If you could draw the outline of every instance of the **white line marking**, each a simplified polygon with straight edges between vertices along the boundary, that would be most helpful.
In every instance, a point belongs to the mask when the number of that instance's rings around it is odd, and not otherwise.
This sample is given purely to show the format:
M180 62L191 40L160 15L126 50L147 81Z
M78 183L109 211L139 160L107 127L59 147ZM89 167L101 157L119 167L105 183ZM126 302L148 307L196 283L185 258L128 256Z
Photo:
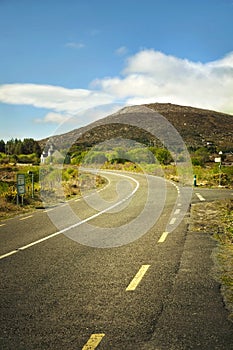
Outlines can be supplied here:
M36 241L30 243L26 245L19 248L18 249L16 252L18 251L22 251L26 249L42 242L56 236L62 232L60 231L58 232L56 232L50 235Z
M142 265L140 269L133 279L129 285L126 289L126 291L134 291L142 279L146 272L150 266L151 265Z
M31 216L24 217L19 219L20 221L25 220L32 217L34 215L29 215Z
M136 183L136 186L134 190L128 195L123 199L107 208L83 220L77 223L67 227L61 230L43 238L30 243L24 246L18 248L18 249L0 256L0 260L10 255L12 255L18 252L26 249L42 242L54 237L81 225L103 214L120 205L126 201L134 195L140 186L138 181L131 177L126 175L121 174L117 174L117 175L128 178Z
M99 344L105 335L104 333L99 333L101 334L92 334L88 341L84 346L82 349L83 350L92 350L96 349Z
M0 255L0 260L16 253L17 253L17 250L13 250L15 251L12 251L1 256Z
M198 193L196 193L196 195L199 199L201 201L205 201L205 198L203 197Z
M174 215L176 215L180 213L181 209L176 209L174 213Z
M177 218L173 217L170 222L169 224L172 225L175 223L176 219Z
M159 240L158 239L158 243L163 243L166 239L169 233L170 232L163 232Z
M5 224L0 224L0 227L3 226L7 225L4 223Z
M52 208L44 210L45 214L46 213L55 209L56 208Z

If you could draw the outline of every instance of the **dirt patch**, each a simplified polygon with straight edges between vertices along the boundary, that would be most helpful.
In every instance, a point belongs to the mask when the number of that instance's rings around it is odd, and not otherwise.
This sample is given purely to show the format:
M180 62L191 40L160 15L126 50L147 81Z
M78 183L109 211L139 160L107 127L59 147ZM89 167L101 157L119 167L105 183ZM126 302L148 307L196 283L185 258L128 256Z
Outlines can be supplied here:
M233 218L233 200L218 200L213 202L192 204L189 226L189 231L194 232L203 232L203 234L209 234L218 242L217 249L213 252L214 270L213 268L215 279L216 277L221 284L221 290L226 307L230 310L230 318L233 322L233 230L232 226Z

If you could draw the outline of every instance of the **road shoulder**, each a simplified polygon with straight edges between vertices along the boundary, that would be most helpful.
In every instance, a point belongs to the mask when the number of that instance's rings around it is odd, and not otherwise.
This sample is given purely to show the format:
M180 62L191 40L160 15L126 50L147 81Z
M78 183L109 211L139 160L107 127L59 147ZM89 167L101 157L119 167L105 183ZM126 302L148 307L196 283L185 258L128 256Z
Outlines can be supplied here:
M165 302L162 314L158 322L151 340L150 344L147 349L167 349L179 350L184 349L233 349L232 339L233 337L233 324L229 319L229 311L226 309L221 292L221 286L216 277L216 268L214 262L215 254L218 242L208 234L193 229L201 225L200 221L193 224L193 213L191 209L191 224L188 231L178 273L174 282L173 289L171 293Z

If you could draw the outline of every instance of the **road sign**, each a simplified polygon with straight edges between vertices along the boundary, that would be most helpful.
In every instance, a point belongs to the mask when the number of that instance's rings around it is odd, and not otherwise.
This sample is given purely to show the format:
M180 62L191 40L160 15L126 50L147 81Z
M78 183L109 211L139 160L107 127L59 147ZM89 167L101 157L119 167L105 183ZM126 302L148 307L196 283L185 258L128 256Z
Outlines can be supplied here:
M217 162L221 163L221 157L217 157L219 158L215 158L215 162Z
M24 195L26 191L25 184L25 174L17 174L17 194L20 195Z

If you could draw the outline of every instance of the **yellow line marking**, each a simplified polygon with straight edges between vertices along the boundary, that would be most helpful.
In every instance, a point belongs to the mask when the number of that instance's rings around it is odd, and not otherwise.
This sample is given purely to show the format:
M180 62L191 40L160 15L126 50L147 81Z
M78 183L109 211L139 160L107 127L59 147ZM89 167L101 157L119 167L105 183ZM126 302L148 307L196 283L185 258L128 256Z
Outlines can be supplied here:
M23 220L25 220L32 217L32 215L18 219L22 221Z
M169 232L163 232L163 233L158 241L158 243L163 243L166 239Z
M84 346L82 349L83 350L92 350L96 349L99 344L105 335L104 333L99 333L101 334L92 334L88 341Z
M142 279L146 272L150 266L151 265L142 265L138 272L133 279L129 285L126 289L126 291L131 291L135 290L138 285Z
M0 227L3 226L7 225L5 224L0 224Z

